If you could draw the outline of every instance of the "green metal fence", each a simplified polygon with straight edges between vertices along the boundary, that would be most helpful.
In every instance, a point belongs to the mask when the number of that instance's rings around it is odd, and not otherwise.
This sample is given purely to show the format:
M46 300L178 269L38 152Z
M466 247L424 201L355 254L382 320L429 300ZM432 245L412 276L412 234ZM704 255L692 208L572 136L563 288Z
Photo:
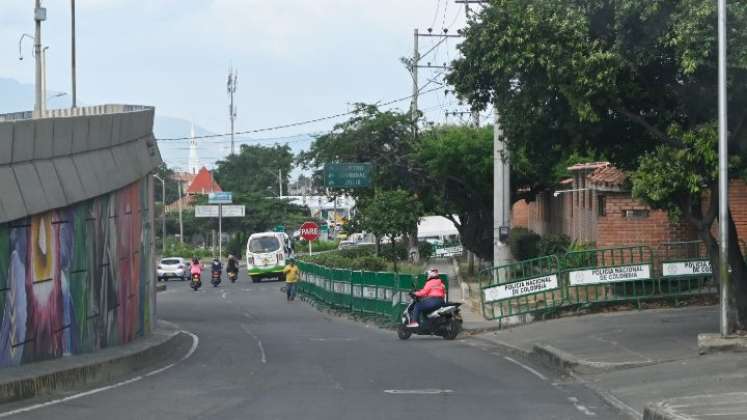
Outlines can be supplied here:
M381 316L396 320L409 302L408 292L413 289L422 287L425 282L425 275L419 276L398 273L357 271L329 268L300 261L298 265L301 272L301 278L298 288L300 294L334 308L349 310L353 312ZM447 287L448 292L448 276L442 275L441 277Z
M699 241L664 243L659 249L658 255L647 246L632 246L571 252L558 257L550 256L498 266L480 273L480 295L484 317L488 319L500 319L511 316L527 314L540 315L564 309L616 302L631 302L637 304L646 299L679 298L718 293L718 288L711 276L710 265L703 246Z

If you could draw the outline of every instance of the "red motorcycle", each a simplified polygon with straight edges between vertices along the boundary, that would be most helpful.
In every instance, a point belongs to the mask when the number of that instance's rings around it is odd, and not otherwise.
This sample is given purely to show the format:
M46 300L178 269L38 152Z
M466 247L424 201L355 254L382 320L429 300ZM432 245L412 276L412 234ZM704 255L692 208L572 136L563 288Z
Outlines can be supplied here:
M191 282L190 287L195 291L196 291L200 288L202 284L201 282L200 275L196 273L193 273Z

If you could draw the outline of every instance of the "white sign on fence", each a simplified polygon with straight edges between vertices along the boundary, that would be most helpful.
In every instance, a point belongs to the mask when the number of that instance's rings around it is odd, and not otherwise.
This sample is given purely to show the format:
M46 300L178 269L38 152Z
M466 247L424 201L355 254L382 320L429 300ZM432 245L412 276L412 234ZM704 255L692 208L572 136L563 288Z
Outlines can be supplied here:
M558 280L557 275L553 274L547 276L524 280L517 282L500 285L484 289L484 302L486 303L498 301L514 297L522 296L550 290L558 288Z
M436 257L448 257L462 255L463 253L463 246L452 246L454 247L436 248L433 255Z
M634 265L611 267L606 267L587 270L571 271L569 277L571 286L578 286L596 284L643 280L650 279L650 265L645 264L643 265Z
M664 277L671 276L703 275L708 275L712 273L711 263L707 260L692 260L694 261L671 262L666 262L662 264L662 273Z
M219 206L217 205L199 205L195 207L195 217L200 218L218 218L220 213ZM222 205L222 217L245 217L245 205Z

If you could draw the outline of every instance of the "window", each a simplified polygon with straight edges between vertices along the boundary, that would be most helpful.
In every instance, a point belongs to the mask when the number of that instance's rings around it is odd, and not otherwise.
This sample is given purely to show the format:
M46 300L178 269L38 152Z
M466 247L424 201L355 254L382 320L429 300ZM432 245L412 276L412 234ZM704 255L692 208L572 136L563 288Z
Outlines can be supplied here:
M649 217L649 210L645 209L629 209L623 211L624 215L625 218L630 219L644 219Z
M249 244L249 252L254 253L263 253L272 252L276 251L280 249L280 244L276 237L258 237L252 239Z
M597 198L597 215L602 217L606 216L606 196L600 195Z

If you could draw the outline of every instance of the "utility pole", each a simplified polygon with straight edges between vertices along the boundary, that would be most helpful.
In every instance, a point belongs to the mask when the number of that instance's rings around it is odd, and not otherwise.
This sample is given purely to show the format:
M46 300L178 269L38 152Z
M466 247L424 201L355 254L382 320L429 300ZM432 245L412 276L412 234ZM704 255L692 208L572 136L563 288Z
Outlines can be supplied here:
M282 170L280 167L278 170L278 175L279 193L279 198L283 199L283 195L282 176Z
M75 5L75 0L71 0L71 77L72 85L71 89L72 93L72 108L77 108L77 96L76 73L76 25L75 20L76 16Z
M46 113L47 107L47 83L46 60L46 53L49 47L42 48L41 56L42 78L42 108Z
M511 260L510 249L508 245L508 236L511 223L510 167L509 152L504 142L502 129L500 125L500 116L496 108L493 113L495 117L494 130L493 159L494 164L493 175L494 186L493 190L494 218L494 256L493 267L507 263Z
M719 196L719 237L720 245L719 264L720 292L720 332L722 337L726 337L732 332L733 322L733 316L731 308L731 284L728 263L728 220L729 216L728 197L728 127L727 104L727 42L726 29L727 13L726 0L718 0L718 102L719 124L719 176L718 180Z
M419 41L419 32L417 28L414 31L414 46L411 71L413 83L413 88L411 108L411 116L414 136L417 132L418 101L419 88L418 85L418 65L420 60L419 47L418 45Z
M235 148L234 143L235 131L234 129L237 112L234 100L234 96L237 90L237 71L233 68L229 73L228 77L227 86L227 91L230 97L229 114L231 130L231 154L235 154Z
M182 183L180 180L178 183L179 199L178 199L179 221L179 225L180 243L182 244L184 243L183 238L183 229L182 208L182 193L183 195L182 188Z
M44 97L42 81L43 76L42 71L42 52L41 29L41 23L46 20L46 9L41 6L41 0L36 0L34 14L35 26L34 49L34 54L36 59L35 66L35 113L38 119L46 111L44 105Z
M158 180L162 183L162 212L161 216L162 226L162 257L165 256L165 252L166 246L165 248L166 234L166 223L165 214L166 204L165 183L165 179L161 177L157 174L153 174L153 177Z

